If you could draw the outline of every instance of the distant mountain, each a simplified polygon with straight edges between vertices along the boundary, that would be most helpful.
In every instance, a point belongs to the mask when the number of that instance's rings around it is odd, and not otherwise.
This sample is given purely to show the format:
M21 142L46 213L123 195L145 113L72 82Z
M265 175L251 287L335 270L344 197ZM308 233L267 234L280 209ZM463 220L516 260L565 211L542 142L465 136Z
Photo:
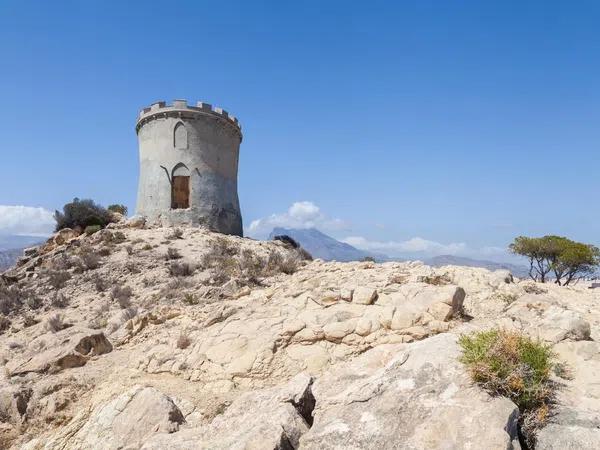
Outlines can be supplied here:
M522 278L528 277L528 269L524 266L507 263L502 263L484 260L478 260L469 258L450 255L442 255L434 257L425 260L424 263L434 267L440 267L446 265L452 265L485 268L489 270L494 270L503 269L508 270L515 276Z
M308 229L290 229L277 227L269 235L270 240L277 235L288 235L294 239L314 257L329 261L333 260L345 262L362 260L366 257L372 257L379 262L392 261L403 261L407 258L391 257L381 254L376 254L358 249L346 243L341 242L325 234L314 228ZM442 255L423 260L425 264L435 267L450 265L485 268L490 270L507 269L514 275L520 278L528 278L528 269L524 266L514 264L475 259L450 255Z
M325 234L314 228L306 229L288 229L279 227L274 229L269 236L269 240L278 235L287 235L291 237L295 240L315 258L320 258L328 261L332 260L345 262L350 261L359 261L367 257L372 257L378 260L387 258L383 256L360 250L346 243L341 242Z
M8 235L0 235L0 272L1 272L11 267L15 264L19 257L21 257L24 249L42 243L45 239L44 237L36 236Z

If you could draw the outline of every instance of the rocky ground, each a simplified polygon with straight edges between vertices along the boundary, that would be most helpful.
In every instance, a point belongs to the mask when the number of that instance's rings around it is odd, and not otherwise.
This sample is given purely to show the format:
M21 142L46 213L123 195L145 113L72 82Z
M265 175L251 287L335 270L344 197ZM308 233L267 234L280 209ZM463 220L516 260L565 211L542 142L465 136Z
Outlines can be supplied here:
M31 449L199 449L334 449L519 449L519 410L508 398L492 397L471 382L460 360L459 334L496 327L519 330L552 345L564 366L557 401L547 425L537 434L537 449L597 449L600 445L600 292L582 284L566 287L515 280L508 272L450 266L434 269L419 263L343 263L301 260L297 251L280 242L262 242L220 235L197 229L145 228L140 221L122 222L89 236L64 231L43 247L27 251L19 266L3 274L0 287L0 362L5 366L0 376L0 447Z

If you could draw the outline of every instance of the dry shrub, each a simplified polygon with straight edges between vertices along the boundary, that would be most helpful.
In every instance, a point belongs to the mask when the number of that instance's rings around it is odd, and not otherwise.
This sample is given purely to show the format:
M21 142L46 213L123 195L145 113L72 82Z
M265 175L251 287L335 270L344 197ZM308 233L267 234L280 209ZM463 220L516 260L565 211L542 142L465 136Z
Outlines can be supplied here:
M533 340L521 333L495 329L461 336L459 342L463 352L461 360L468 368L472 379L491 394L505 396L514 402L521 410L520 423L521 431L529 447L533 449L536 431L544 425L556 393L557 386L550 378L556 366L555 357L549 346Z
M103 230L101 237L102 241L106 244L119 244L126 241L127 239L124 233L120 231Z
M29 314L25 314L22 316L23 320L23 327L27 328L37 324L38 322L39 324L39 320Z
M34 310L38 309L43 306L43 302L41 298L38 296L34 294L27 294L25 298L25 302L26 304L30 309Z
M216 240L215 245L203 256L201 265L205 269L211 269L213 273L212 282L216 285L222 285L234 277L243 283L260 284L260 279L279 273L292 274L296 272L304 258L298 249L290 249L286 251L271 250L266 257L262 257L248 249L244 249L240 252L227 244L224 240Z
M4 332L5 331L10 327L11 323L11 322L8 318L3 315L0 315L0 333Z
M177 344L176 344L178 349L185 349L189 347L191 343L191 340L189 336L186 332L181 332L177 340Z
M124 309L131 307L131 297L133 296L133 292L131 287L127 286L115 285L111 290L111 297L114 301L118 302L119 306Z
M419 276L416 281L436 286L440 286L447 285L452 283L452 281L448 274L445 273L441 275L436 274L429 276Z
M153 246L151 244L147 243L143 245L142 250L147 251L152 250Z
M54 258L50 262L50 269L57 271L67 271L72 268L78 265L77 259L73 257L66 253L62 253Z
M169 272L171 276L181 277L190 276L193 274L196 269L196 267L188 262L171 261L169 265Z
M88 246L80 247L79 256L81 262L80 266L83 271L92 270L97 269L100 265L101 258L99 254L92 248Z
M296 251L287 253L283 255L276 251L271 251L268 256L265 271L265 275L268 275L280 273L284 273L289 275L294 273L297 271L301 261L301 255Z
M130 274L137 274L141 272L141 270L136 262L132 260L130 260L125 263L125 267Z
M519 297L517 294L511 293L498 292L494 294L494 298L505 303L508 306L515 302Z
M16 285L8 286L0 279L0 314L8 315L14 312L18 312L22 308L24 301L25 297L25 293Z
M181 239L183 238L183 230L179 228L176 228L172 230L172 232L168 235L167 235L166 239L172 240Z
M543 294L547 293L547 290L533 282L528 282L522 286L524 291L527 293L534 294Z
M58 270L50 269L46 271L46 275L48 283L56 290L62 289L65 285L67 281L71 279L71 274L64 270Z
M100 292L105 292L109 287L111 282L98 273L94 273L88 280L93 284L97 292L102 293Z
M181 277L175 277L165 286L160 291L159 295L167 299L172 299L179 298L183 296L183 291L190 288L193 284L191 280L187 278Z
M265 261L250 250L245 248L241 253L239 259L239 267L242 277L253 282L257 282L258 278L263 274L265 266Z
M53 296L51 301L51 305L54 307L59 308L64 308L68 306L69 304L69 300L62 292L58 291L56 291Z
M174 260L182 258L181 254L180 253L176 248L170 247L167 249L166 260L168 261L170 260Z
M63 316L59 314L53 314L47 318L44 324L45 329L50 332L55 333L67 327L63 320Z

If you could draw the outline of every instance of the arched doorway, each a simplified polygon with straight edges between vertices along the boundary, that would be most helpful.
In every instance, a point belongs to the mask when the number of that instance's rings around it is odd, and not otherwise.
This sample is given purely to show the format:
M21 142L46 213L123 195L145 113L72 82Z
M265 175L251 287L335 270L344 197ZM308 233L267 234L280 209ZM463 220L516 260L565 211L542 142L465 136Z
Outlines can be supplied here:
M171 182L172 194L171 192L172 202L171 209L185 209L190 207L190 173L188 168L184 164L180 163L175 166L172 172Z

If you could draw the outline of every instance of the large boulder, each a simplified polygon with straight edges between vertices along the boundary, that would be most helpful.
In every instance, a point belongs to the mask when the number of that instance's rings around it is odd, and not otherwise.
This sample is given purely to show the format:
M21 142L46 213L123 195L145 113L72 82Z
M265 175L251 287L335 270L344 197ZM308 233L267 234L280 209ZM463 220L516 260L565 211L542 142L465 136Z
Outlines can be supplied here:
M301 373L285 385L263 390L243 394L230 405L223 414L216 417L208 426L188 429L171 435L164 433L153 436L141 447L146 450L156 450L168 448L172 450L195 449L199 448L240 450L245 449L291 449L298 448L300 437L307 432L312 421L312 410L315 404L311 389L312 378Z
M402 346L381 346L367 352L344 366L328 373L316 381L313 390L316 402L313 427L299 440L303 449L338 449L342 448L363 449L397 448L414 449L503 449L520 448L517 437L518 408L506 398L492 398L471 383L458 359L460 353L454 335L442 334L420 342Z
M600 448L600 386L598 382L600 375L600 343L589 341L583 341L575 342L565 341L553 346L559 360L563 362L570 376L560 381L562 385L559 390L556 407L550 418L550 423L539 432L536 448L540 450L594 450Z
M62 428L50 441L46 442L35 440L27 444L26 449L31 450L43 449L48 450L55 450L67 448L96 450L134 448L139 448L153 433L172 433L178 430L180 425L185 422L183 415L172 399L153 387L136 386L110 401L95 407L88 417L82 410L69 424Z
M32 372L41 373L50 372L55 373L70 368L84 366L91 357L112 352L113 346L103 333L96 330L77 327L71 327L52 335L47 350L31 354L27 353L21 358L15 358L7 363L6 367L11 376L22 375Z

